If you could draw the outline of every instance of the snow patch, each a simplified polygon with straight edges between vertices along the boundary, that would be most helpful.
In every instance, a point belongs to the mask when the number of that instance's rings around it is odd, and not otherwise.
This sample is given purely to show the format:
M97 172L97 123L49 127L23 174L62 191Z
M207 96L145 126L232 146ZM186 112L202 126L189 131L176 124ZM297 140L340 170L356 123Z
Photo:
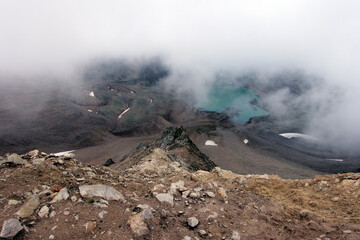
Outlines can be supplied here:
M315 137L308 135L300 133L280 133L282 134L278 134L281 136L289 139L294 138L301 138L307 140L313 141L317 141L320 140Z
M343 162L343 159L329 159L331 158L325 160L340 162Z
M60 157L58 156L63 156L68 153L74 152L76 150L71 150L69 151L65 151L56 153L53 155Z
M89 93L89 96L94 97L95 97L95 95L93 91Z
M92 113L93 111L89 109L87 111Z
M217 144L212 140L207 140L205 143L205 145L210 146L218 146L218 144Z
M130 110L130 107L128 108L121 113L118 117L119 120L124 114Z

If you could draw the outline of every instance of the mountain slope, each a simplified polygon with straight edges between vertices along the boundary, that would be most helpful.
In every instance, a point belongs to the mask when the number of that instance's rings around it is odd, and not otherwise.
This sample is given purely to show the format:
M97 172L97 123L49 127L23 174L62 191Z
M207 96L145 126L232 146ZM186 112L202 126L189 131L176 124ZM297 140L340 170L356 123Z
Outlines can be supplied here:
M84 165L77 161L71 153L61 157L33 151L23 155L8 154L0 159L0 197L2 237L10 233L9 226L17 226L11 229L16 233L15 239L180 239L325 239L360 239L359 205L360 175L354 173L318 176L312 179L298 180L285 180L276 176L262 175L239 175L216 167L211 171L189 169L188 159L200 157L195 149L188 148L188 142L181 128L172 128L153 142L147 150L136 150L130 154L127 166L119 171L92 165ZM173 147L184 142L188 155L180 157L185 161L176 161L179 157Z

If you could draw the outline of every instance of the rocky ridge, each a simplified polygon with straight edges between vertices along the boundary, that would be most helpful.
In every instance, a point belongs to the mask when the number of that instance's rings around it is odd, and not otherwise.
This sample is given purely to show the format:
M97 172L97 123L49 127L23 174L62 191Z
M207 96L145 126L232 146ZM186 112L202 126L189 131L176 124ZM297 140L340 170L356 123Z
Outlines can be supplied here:
M143 158L148 156L157 148L161 149L165 151L169 161L177 162L182 165L182 167L187 169L191 171L200 170L204 170L211 171L217 165L210 160L208 156L201 152L198 148L192 141L183 127L167 127L161 134L157 139L150 143L141 144L135 149L131 152L123 157L114 167L115 169L120 170L125 170L134 165L138 164Z
M276 176L262 175L239 175L216 167L210 171L192 171L182 162L175 161L164 148L157 147L151 150L123 172L102 166L84 165L75 159L72 153L60 157L35 150L23 155L8 154L0 158L0 206L2 210L0 220L2 225L1 238L10 239L176 239L323 239L360 239L360 207L357 203L360 195L360 175L352 173L320 176L305 180L285 180Z

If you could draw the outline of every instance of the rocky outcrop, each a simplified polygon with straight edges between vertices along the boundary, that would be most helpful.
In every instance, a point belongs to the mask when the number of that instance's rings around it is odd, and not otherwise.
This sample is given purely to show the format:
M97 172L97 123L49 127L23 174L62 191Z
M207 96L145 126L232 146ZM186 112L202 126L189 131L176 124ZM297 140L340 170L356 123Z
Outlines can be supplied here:
M202 170L211 171L216 165L204 154L203 154L191 140L183 127L167 127L162 133L156 140L151 143L147 144L141 144L134 150L124 157L120 162L116 163L114 168L119 170L123 170L128 168L133 165L136 165L140 160L149 155L157 148L161 149L165 151L169 159L174 162L178 162L182 167L187 169L191 171Z

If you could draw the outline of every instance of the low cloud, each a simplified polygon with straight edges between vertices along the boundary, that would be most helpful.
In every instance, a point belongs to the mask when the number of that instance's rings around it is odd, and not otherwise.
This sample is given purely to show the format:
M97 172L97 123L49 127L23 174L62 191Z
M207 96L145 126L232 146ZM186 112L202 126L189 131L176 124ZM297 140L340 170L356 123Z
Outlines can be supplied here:
M313 112L308 117L306 130L314 134L353 147L360 144L360 129L358 125L360 118L357 108L360 103L360 69L358 65L360 34L360 18L358 12L360 5L359 1L313 1L303 0L287 1L283 0L267 1L158 1L49 1L45 0L23 1L0 1L0 84L4 87L15 79L20 83L33 84L52 81L69 82L79 81L83 67L96 58L113 58L130 59L160 56L170 68L172 73L166 81L168 87L175 88L181 93L192 94L195 100L205 98L210 84L215 81L219 73L225 72L231 80L250 72L256 72L265 83L275 73L296 69L322 80L322 85L312 85L310 90L299 96L292 95L286 87L266 96L267 108L279 118L298 106L306 106Z

